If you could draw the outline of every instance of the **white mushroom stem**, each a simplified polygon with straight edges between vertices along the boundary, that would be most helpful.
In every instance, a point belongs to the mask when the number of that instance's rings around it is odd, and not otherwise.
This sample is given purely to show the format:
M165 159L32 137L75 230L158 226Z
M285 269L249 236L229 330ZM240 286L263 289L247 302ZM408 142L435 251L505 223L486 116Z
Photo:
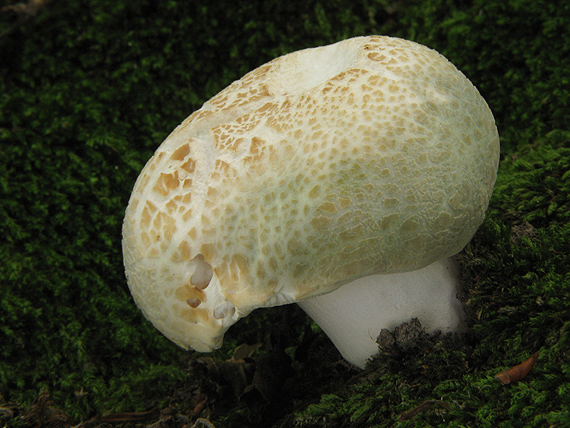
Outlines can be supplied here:
M457 298L458 286L457 269L455 263L449 258L436 262L416 271L394 274L373 275L356 280L330 293L305 300L297 304L323 329L346 360L358 367L363 368L369 358L378 352L376 338L382 328L392 329L414 317L418 318L427 331L457 332L464 329L464 315L461 304Z

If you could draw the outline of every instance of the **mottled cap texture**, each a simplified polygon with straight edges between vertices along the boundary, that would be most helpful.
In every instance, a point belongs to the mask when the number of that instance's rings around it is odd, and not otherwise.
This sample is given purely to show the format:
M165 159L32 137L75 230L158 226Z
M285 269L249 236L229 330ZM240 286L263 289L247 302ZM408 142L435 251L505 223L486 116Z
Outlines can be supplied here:
M492 113L473 84L442 55L420 44L396 38L372 36L348 39L332 45L299 51L278 58L246 74L203 105L169 135L145 166L134 186L123 224L123 252L128 283L136 303L153 325L179 346L205 352L220 347L224 332L236 321L258 307L281 305L329 292L357 278L376 273L394 273L415 270L461 251L483 220L496 177L499 154L499 139Z

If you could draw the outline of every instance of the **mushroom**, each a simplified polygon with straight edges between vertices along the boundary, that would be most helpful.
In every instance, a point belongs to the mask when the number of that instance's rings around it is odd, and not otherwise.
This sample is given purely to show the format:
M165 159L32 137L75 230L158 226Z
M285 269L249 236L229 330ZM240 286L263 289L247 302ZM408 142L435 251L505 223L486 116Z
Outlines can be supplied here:
M483 220L495 180L499 153L499 138L491 111L471 82L440 54L424 46L397 38L371 36L348 39L332 45L293 52L261 66L227 87L191 115L166 138L139 175L127 207L123 226L123 253L128 284L137 305L158 330L180 346L205 353L221 346L226 329L257 308L298 302L320 324L349 361L361 367L375 350L374 341L379 331L417 316L428 329L461 330L461 306L455 297L457 288L454 270L447 259L462 250Z

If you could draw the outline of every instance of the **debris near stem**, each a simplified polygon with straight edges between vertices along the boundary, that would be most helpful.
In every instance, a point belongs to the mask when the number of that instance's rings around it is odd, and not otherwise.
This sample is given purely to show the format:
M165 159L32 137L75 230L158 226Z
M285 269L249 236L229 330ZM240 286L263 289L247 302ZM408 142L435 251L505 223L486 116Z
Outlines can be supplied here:
M13 31L29 19L34 16L52 0L30 0L26 3L18 3L5 6L0 9L0 14L10 14L15 15L18 19L10 27L0 34L0 38L8 34Z

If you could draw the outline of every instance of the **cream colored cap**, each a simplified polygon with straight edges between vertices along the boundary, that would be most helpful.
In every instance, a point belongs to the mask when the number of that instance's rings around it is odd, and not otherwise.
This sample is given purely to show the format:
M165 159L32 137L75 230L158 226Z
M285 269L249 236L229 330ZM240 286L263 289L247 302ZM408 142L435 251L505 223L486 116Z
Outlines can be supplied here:
M332 45L295 52L276 59L252 71L216 95L172 132L145 166L134 187L123 224L123 253L129 287L138 306L155 327L178 345L205 352L220 346L224 332L236 321L258 307L284 304L329 292L354 279L376 273L394 273L414 270L461 251L481 223L495 182L499 153L499 138L491 111L471 82L440 54L419 44L395 38L374 36L353 38Z

